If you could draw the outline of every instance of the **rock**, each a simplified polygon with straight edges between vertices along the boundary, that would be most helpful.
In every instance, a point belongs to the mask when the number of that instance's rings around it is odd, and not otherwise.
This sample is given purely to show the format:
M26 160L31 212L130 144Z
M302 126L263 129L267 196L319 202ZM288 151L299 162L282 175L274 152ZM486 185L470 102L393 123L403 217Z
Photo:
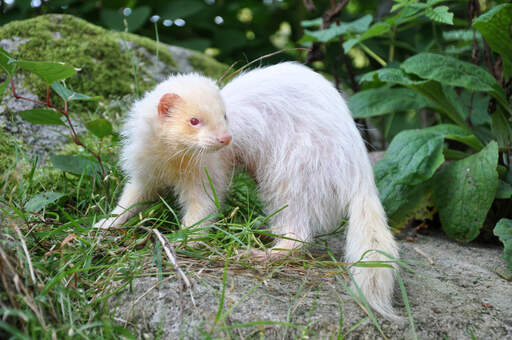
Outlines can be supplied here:
M111 32L70 15L58 15L52 14L21 21L15 21L0 27L0 46L15 57L23 60L64 62L78 68L77 76L67 79L66 84L77 92L93 96L101 96L100 102L73 102L70 106L79 133L85 131L82 123L102 116L104 112L115 110L118 117L126 113L118 107L125 108L138 96L173 73L197 71L217 79L228 67L200 53L156 42L147 38L127 33ZM43 158L62 149L64 144L69 143L67 127L60 127L30 124L21 120L17 112L34 108L36 104L27 101L15 100L7 89L0 99L0 126L7 135L13 135L26 145L29 156L37 155ZM42 81L32 74L18 72L14 78L17 91L24 96L31 98L45 98L46 86ZM58 96L52 96L52 102L62 104ZM5 74L0 73L0 83L5 79Z
M376 327L367 319L353 330L348 331L367 316L335 278L336 268L313 266L309 269L299 263L287 264L280 268L276 264L265 269L256 265L254 271L235 263L230 263L227 277L222 318L215 324L221 299L223 265L182 258L177 261L189 269L186 274L194 283L192 291L195 307L188 290L180 297L180 287L175 276L166 278L159 284L157 278L136 278L131 285L131 291L125 290L112 300L118 321L135 326L139 334L162 334L164 338L196 339L209 334L213 337L257 337L261 335L268 339L322 338L331 338L348 333L348 339L377 339L382 337ZM512 337L512 284L495 274L495 268L502 265L499 248L480 245L460 245L448 240L443 235L419 236L417 242L400 242L402 259L416 272L401 270L413 316L417 336L421 339L463 339L471 337L501 339ZM394 323L378 318L384 335L390 339L414 337L408 322ZM406 319L407 313L398 288L395 295L395 308ZM328 242L336 258L342 258L341 238ZM260 324L251 326L252 321Z

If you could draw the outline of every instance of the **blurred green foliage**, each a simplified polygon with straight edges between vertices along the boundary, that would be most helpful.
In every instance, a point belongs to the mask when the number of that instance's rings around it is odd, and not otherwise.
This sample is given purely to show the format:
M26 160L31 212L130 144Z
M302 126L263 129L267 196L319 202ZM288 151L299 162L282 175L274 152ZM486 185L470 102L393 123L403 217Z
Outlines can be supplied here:
M318 18L329 5L330 1L324 0L315 2L317 9L311 12L306 9L301 0L243 0L239 1L221 0L180 0L162 1L112 0L96 1L74 0L0 0L0 25L13 20L19 20L47 13L61 13L70 14L83 18L92 23L114 30L121 31L126 30L155 39L157 28L159 40L166 43L206 52L224 62L229 63L236 61L244 62L252 60L281 48L290 48L299 47L296 43L303 35L302 20ZM371 0L369 1L351 1L346 11L342 16L342 20L351 20L368 13L375 13L381 1ZM272 63L280 60L296 58L297 53L289 53L270 58L264 63Z

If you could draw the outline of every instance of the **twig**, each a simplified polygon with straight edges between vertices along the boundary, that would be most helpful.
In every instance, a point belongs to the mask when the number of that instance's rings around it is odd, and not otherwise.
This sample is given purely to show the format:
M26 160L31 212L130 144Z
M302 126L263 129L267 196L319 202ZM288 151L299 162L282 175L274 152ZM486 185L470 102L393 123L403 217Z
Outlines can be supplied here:
M435 264L434 263L434 261L425 253L418 248L417 247L413 247L414 250L419 254L426 258L431 265Z

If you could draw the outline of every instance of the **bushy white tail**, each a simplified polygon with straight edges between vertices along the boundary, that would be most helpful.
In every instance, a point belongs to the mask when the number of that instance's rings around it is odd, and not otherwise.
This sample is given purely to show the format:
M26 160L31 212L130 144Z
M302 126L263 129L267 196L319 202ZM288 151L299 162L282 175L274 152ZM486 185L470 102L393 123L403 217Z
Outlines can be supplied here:
M386 221L385 213L375 190L369 190L369 194L360 193L352 199L349 209L349 221L346 239L345 253L347 262L356 262L360 260L362 255L366 252L363 261L390 261L388 257L373 250L380 250L398 259L398 248ZM394 273L395 269L379 267L353 267L351 269L355 282L361 290L371 307L387 319L396 320L400 318L395 314L391 304L394 284Z

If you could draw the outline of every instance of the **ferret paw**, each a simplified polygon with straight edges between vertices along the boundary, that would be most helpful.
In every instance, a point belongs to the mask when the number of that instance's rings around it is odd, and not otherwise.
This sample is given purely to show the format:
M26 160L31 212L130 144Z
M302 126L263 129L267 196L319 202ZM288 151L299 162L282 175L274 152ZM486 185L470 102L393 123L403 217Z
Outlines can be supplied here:
M93 228L98 229L113 229L118 227L121 225L117 217L112 217L108 218L102 219L95 224L94 224Z
M264 250L256 249L253 249L249 250L249 255L256 261L273 261L285 258L291 254L292 250L284 250L268 249Z

